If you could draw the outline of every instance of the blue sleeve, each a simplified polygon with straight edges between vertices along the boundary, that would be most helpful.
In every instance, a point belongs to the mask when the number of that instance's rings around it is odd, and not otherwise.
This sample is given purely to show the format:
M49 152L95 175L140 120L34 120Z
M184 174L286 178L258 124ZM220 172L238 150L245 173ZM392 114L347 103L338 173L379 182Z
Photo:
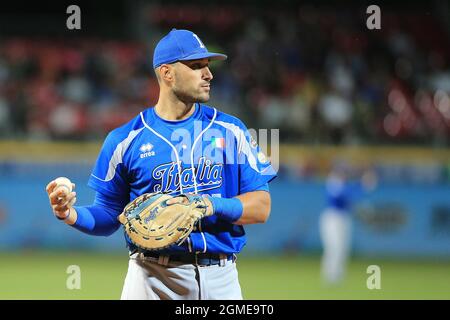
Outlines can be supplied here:
M272 181L277 175L269 159L262 151L247 129L244 124L241 124L241 129L243 133L238 138L238 151L239 179L240 183L239 190L239 194L254 191Z
M124 163L125 154L130 143L131 138L121 136L113 131L106 138L98 157L92 173L88 182L88 186L101 193L114 196L124 202L128 204L130 189L128 179L128 172L125 164Z
M355 201L361 198L365 195L365 191L361 183L352 181L353 182L349 182L346 186L346 193L347 193L350 200Z
M269 184L267 183L263 185L252 191L264 191L269 192Z
M117 217L122 211L126 204L120 201L116 200L116 198L108 196L97 191L93 206L76 206L74 207L77 212L77 219L75 223L72 227L90 235L105 236L111 235L113 233L118 229L121 224L117 219Z

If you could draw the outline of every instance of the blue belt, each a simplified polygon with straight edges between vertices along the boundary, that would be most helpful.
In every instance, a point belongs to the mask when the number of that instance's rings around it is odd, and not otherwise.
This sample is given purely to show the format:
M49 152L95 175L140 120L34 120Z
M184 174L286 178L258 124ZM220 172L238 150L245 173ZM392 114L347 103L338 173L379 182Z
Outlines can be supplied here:
M229 255L223 254L201 253L165 254L167 255L157 253L155 252L146 251L141 253L145 258L149 258L153 261L166 265L171 262L185 264L191 264L201 266L221 265L226 261L235 260L235 256L233 254Z

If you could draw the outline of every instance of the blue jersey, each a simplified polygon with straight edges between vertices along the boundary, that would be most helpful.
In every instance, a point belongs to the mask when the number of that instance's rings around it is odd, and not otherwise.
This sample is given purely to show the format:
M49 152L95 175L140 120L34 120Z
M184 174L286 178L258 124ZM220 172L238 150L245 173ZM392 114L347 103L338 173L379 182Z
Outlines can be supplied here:
M168 121L159 117L153 108L149 108L127 123L109 133L104 143L88 183L96 191L113 196L121 203L127 203L144 193L163 192L173 195L184 193L208 194L217 197L229 198L248 192L259 190L267 190L267 183L277 176L274 169L251 136L243 123L237 118L224 113L204 104L195 104L195 111L189 118L179 121ZM183 245L169 247L165 252L184 251L188 252L239 253L246 241L244 228L222 220L215 216L203 218ZM131 250L135 248L125 234L128 246Z
M327 206L338 210L338 212L349 213L351 208L352 202L363 194L363 189L360 183L351 181L347 181L334 177L330 177L326 183L326 196L327 202Z

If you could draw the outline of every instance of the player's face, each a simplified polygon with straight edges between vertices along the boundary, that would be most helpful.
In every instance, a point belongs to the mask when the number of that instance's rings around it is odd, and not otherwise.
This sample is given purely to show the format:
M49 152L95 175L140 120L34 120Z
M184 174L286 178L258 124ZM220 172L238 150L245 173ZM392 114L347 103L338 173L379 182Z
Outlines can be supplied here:
M175 95L182 101L187 103L206 102L210 99L210 81L214 78L209 68L209 61L206 57L205 59L182 61L176 63L174 68L175 72L174 82L172 89Z

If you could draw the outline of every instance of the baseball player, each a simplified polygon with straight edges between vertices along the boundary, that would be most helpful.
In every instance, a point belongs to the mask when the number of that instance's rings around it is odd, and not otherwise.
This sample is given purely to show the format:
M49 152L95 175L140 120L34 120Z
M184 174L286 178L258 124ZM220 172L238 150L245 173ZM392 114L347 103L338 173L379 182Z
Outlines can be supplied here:
M276 172L240 120L205 104L210 99L210 87L213 76L209 68L210 61L227 59L226 55L209 52L198 36L191 31L174 29L161 39L154 50L153 65L160 88L160 95L156 105L143 111L129 122L109 133L105 140L88 183L96 192L95 202L89 206L73 206L77 196L74 191L67 195L55 189L56 181L49 182L47 190L53 211L57 218L76 229L89 234L107 236L115 232L121 226L117 219L126 204L144 193L163 192L172 195L191 193L207 196L213 206L213 214L200 220L195 229L181 245L174 245L161 251L145 251L134 246L125 233L130 259L121 299L243 299L236 267L236 256L247 242L243 225L266 222L272 206L268 183L276 177Z
M377 183L375 174L371 171L366 171L362 176L361 181L352 181L349 179L350 167L339 163L330 173L326 182L326 196L327 206L320 217L320 235L323 247L323 252L321 264L321 273L324 283L329 284L337 284L341 282L345 274L346 264L351 248L351 232L352 228L351 213L351 209L352 203L366 192L374 189Z

